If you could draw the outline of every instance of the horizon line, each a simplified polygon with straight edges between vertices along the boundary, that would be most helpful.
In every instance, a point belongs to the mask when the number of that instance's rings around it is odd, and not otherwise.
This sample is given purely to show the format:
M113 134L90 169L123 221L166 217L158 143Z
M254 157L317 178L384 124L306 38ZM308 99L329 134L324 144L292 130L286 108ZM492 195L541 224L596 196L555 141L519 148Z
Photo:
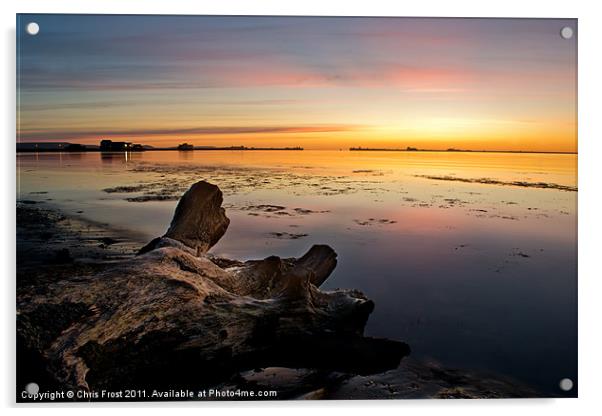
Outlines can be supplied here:
M271 146L269 147L282 149L293 148L303 148L303 150L318 151L379 152L435 152L458 153L520 153L543 154L573 154L578 155L578 151L530 150L488 149L457 149L453 148L439 149L427 149L413 148L410 146L406 148L382 148L356 147L314 148L308 148L298 145L288 145L284 146ZM193 145L198 150L217 148L225 150L229 148L243 148L249 150L266 148L266 146L248 145L233 144L231 145ZM93 144L86 144L64 141L43 142L37 141L17 141L16 144L42 144L47 145L63 143L85 146L92 146L99 147L99 145ZM154 146L141 143L144 146L148 146L151 148L146 150L170 150L177 149L178 144L171 146ZM88 150L98 150L92 148ZM241 149L231 149L235 151Z

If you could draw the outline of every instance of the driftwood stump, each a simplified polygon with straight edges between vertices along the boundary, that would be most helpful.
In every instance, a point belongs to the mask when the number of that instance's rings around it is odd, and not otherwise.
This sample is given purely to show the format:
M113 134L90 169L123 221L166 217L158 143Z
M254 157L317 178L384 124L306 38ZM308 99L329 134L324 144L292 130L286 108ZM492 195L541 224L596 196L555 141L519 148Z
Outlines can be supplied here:
M321 369L359 374L377 373L396 367L409 350L406 344L389 340L363 337L363 328L375 305L360 292L355 290L320 291L318 287L325 281L336 266L336 253L328 246L316 245L300 258L283 258L272 256L264 259L244 262L213 257L206 252L225 234L229 221L222 206L222 194L217 186L199 181L187 191L180 201L168 232L145 246L135 258L117 263L96 273L74 276L48 284L21 288L18 293L17 328L19 348L41 362L59 386L83 389L198 386L223 380L243 370L272 366Z

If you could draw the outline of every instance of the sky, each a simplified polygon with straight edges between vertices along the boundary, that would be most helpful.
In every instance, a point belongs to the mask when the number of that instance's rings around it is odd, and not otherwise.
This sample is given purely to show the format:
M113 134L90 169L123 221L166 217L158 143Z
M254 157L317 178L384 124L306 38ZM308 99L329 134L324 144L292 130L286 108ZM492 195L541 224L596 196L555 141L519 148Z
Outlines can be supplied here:
M17 29L18 99L17 139L22 142L63 141L96 145L101 139L124 140L156 146L172 146L182 142L220 146L240 145L262 147L302 146L307 149L337 149L355 146L397 148L547 151L573 152L577 150L576 97L576 36L568 41L560 36L561 27L570 26L577 32L576 19L482 19L200 16L18 15ZM33 20L39 24L41 30L35 37L27 34L24 27Z

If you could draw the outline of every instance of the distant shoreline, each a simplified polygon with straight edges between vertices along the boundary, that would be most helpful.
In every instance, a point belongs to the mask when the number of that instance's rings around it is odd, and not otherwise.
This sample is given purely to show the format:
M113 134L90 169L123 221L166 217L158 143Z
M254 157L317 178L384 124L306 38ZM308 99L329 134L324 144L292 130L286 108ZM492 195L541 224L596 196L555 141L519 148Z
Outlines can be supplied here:
M114 151L108 151L97 148L80 148L71 150L64 148L17 148L15 153L95 153L137 153L159 151L175 151L182 152L205 151L302 151L306 149L299 147L246 147L231 146L227 147L200 147L192 149L164 148L146 148L142 150ZM453 149L416 149L412 148L408 149L398 148L356 148L352 147L347 150L353 152L406 152L411 153L428 152L433 153L437 152L442 153L496 153L519 154L557 154L578 155L578 152L545 151L497 150L475 150ZM311 150L326 150L337 151L337 149L308 149ZM343 151L343 149L338 149L338 151Z
M404 149L400 148L358 148L350 147L348 151L357 151L361 152L365 151L372 152L434 152L457 153L513 153L536 154L573 154L577 156L578 152L544 151L531 151L527 150L523 151L519 150L476 150L454 149L424 149L408 148Z
M200 147L202 148L186 149L186 150L174 148L147 148L140 150L107 151L96 148L89 148L72 150L64 149L33 149L29 148L21 149L17 148L17 153L86 153L90 152L105 153L138 153L158 151L177 151L182 152L205 151L286 151L300 151L305 150L300 147L292 148L284 147L286 148L269 147L271 148L248 147Z

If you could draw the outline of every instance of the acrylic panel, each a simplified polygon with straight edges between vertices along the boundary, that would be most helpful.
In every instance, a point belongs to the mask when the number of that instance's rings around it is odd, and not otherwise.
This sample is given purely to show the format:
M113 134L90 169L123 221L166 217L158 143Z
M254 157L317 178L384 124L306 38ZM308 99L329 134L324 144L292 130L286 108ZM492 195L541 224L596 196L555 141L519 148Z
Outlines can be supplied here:
M17 277L17 401L86 401L496 398L577 396L577 19L108 15L22 14L17 16Z

